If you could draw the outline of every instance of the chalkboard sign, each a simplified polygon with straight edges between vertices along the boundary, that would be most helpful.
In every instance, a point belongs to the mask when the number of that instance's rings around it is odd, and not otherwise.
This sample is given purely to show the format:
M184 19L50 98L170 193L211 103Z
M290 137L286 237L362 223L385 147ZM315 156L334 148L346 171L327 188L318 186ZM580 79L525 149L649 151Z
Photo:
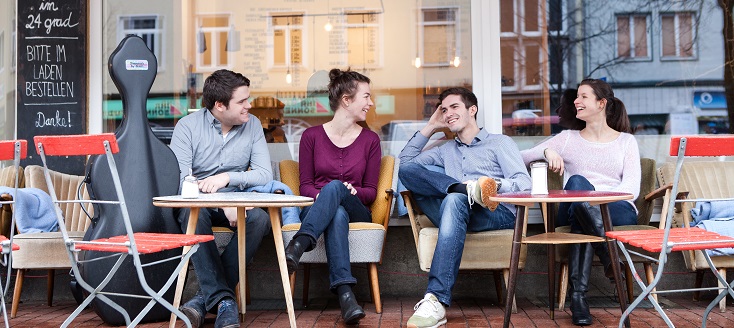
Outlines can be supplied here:
M19 138L33 142L34 135L55 135L86 134L87 128L87 0L24 0L18 8L17 91L17 109L16 124ZM48 157L50 168L69 174L82 174L84 170L84 159L77 156L76 158ZM21 165L41 164L40 156L34 151L29 151L27 159Z

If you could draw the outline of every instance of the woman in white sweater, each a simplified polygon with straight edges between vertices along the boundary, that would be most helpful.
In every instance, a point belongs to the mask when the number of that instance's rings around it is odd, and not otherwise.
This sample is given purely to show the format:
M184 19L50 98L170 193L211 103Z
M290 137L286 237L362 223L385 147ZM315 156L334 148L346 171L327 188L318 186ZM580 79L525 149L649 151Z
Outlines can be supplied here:
M612 89L606 82L596 79L585 79L580 83L574 104L576 109L576 119L580 121L581 130L566 130L532 148L522 152L523 159L526 164L539 160L547 160L550 169L564 176L564 190L590 190L626 192L638 196L641 176L640 157L636 140L630 133L630 125L624 104L614 96ZM611 259L606 246L602 243L571 244L569 251L569 265L572 293L571 302L572 320L575 325L583 326L592 324L592 320L586 299L590 271L594 253L599 257L608 278L613 279ZM561 203L556 221L558 225L571 225L571 233L576 233L603 236L604 230L599 206L592 206L587 202ZM632 201L621 201L608 204L613 225L630 225L637 223L637 211Z

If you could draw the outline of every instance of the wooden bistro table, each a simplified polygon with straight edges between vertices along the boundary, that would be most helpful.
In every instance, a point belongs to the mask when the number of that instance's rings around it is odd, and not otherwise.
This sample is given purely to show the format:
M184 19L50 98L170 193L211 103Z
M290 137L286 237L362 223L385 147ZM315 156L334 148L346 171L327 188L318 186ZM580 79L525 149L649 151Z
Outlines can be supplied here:
M489 198L494 201L512 204L517 206L517 216L514 230L510 268L505 305L504 328L509 327L513 301L517 279L518 266L521 244L548 244L548 275L550 311L550 317L554 320L555 296L555 245L594 242L606 242L612 259L618 259L618 252L613 242L605 237L601 237L571 233L555 233L555 223L553 219L545 219L549 216L544 215L546 232L528 237L523 237L523 231L525 212L529 206L539 203L544 210L548 203L577 202L588 202L592 205L600 205L603 222L605 231L612 231L612 225L607 204L612 202L632 199L634 195L627 193L595 191L578 191L550 190L548 195L533 194L529 192L505 193ZM613 260L612 262L617 292L622 312L627 308L626 290L623 286L620 266L620 262Z
M281 230L281 207L288 207L295 206L299 207L313 205L313 199L309 197L266 193L244 192L227 192L223 193L201 193L198 198L183 198L179 195L153 198L153 204L160 207L179 208L190 208L190 215L185 234L194 234L198 219L200 208L210 208L237 207L237 229L239 264L239 303L240 320L244 320L246 287L245 280L246 271L245 250L245 223L246 215L245 208L250 207L264 207L268 209L276 251L289 319L291 327L296 327L292 296L286 262ZM188 266L187 262L179 275L174 298L173 306L177 308L180 304ZM174 327L176 318L173 314L170 323L170 327Z

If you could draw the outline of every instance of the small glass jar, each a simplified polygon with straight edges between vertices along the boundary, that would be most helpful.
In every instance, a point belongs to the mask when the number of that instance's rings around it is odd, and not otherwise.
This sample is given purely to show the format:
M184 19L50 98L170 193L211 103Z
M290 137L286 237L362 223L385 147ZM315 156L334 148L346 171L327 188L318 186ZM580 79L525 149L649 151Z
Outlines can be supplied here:
M547 172L548 164L547 162L536 162L531 165L531 173L532 183L531 194L548 194Z
M190 169L189 175L185 177L182 185L181 192L181 198L198 198L199 196L198 179L192 175L192 171Z

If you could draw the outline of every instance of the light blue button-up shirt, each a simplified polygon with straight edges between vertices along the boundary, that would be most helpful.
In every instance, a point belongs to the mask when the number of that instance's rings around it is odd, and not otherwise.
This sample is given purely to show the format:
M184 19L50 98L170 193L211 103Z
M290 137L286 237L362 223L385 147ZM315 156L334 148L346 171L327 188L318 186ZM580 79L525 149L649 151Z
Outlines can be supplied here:
M411 162L423 165L434 165L443 167L447 175L461 182L469 180L476 180L482 176L486 176L501 181L500 193L531 190L531 180L516 144L510 137L500 134L489 134L485 129L481 129L469 145L456 138L437 147L422 151L429 139L417 131L399 155L401 164ZM503 204L514 212L514 206L507 204Z

